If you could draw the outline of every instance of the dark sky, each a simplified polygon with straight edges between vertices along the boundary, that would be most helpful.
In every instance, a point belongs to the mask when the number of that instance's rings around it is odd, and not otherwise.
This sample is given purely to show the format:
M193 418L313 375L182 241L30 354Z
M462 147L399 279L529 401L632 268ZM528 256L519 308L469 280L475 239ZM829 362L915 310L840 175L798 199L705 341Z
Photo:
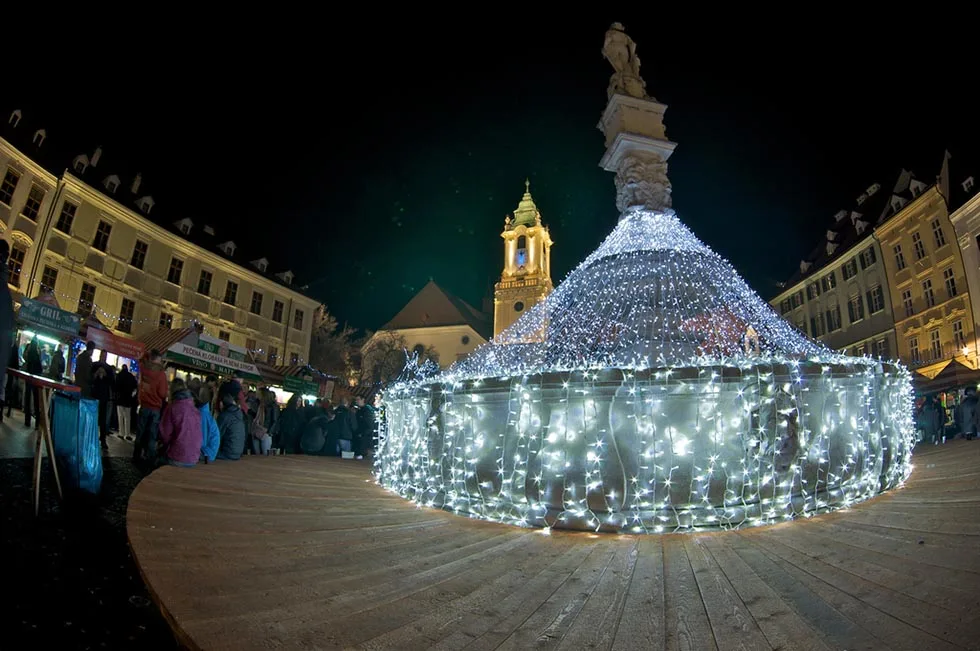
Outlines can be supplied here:
M557 283L616 226L613 178L597 166L604 148L598 122L611 69L600 54L605 29L619 19L636 42L649 92L667 105L667 135L679 144L669 163L676 211L701 239L725 256L767 298L818 240L832 216L874 181L887 185L904 165L936 175L944 149L975 148L978 140L971 82L976 79L976 59L946 19L908 21L863 24L851 16L767 18L792 22L792 31L755 20L714 16L712 24L623 13L543 21L517 12L453 22L393 17L386 28L366 19L305 24L295 15L289 31L217 30L210 24L187 27L159 42L131 30L100 46L86 83L39 83L36 69L0 92L0 97L47 116L52 144L78 154L101 143L106 154L141 172L162 216L207 221L280 266L288 266L341 321L372 330L387 321L430 277L478 307L500 272L502 218L517 206L525 176L554 240L553 273Z

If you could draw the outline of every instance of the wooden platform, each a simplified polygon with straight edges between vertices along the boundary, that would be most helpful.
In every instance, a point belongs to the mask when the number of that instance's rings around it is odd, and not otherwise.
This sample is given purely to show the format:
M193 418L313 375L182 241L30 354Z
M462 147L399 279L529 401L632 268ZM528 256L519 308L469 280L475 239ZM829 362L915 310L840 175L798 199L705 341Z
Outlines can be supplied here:
M917 450L914 474L906 488L844 512L744 532L640 537L541 532L470 520L414 506L371 483L366 462L300 457L252 458L190 469L164 468L143 481L130 498L128 534L146 582L182 642L193 649L307 649L347 647L374 649L478 649L544 647L575 649L904 649L915 651L980 647L980 440Z

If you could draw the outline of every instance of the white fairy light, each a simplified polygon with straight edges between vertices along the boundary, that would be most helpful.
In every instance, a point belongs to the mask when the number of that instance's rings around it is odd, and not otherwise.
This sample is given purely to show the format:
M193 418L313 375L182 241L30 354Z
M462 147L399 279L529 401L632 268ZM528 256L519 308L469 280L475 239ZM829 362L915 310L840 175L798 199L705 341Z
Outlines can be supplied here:
M696 238L671 212L635 211L623 218L611 235L544 300L503 333L445 372L415 369L385 391L383 435L375 463L378 483L413 501L463 515L523 526L652 533L756 526L848 506L903 483L911 471L912 395L910 375L903 367L866 358L845 357L811 341L776 314L725 261ZM746 347L745 332L751 327L758 339Z

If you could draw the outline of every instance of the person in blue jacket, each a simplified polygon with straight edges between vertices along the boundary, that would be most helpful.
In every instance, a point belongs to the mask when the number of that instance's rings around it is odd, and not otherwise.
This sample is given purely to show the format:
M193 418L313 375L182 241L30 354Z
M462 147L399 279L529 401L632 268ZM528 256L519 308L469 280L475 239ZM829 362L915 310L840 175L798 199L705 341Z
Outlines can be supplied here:
M218 452L220 437L218 426L210 410L210 406L212 395L211 389L207 384L203 384L199 379L193 378L188 385L200 414L202 430L201 461L208 463L213 462Z

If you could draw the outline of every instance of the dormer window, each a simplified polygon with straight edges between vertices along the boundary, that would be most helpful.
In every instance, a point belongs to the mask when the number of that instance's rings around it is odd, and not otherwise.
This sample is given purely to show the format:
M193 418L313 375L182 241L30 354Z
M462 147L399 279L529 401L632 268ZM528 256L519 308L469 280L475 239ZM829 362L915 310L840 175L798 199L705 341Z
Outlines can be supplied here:
M144 196L137 200L137 204L142 212L148 215L152 209L155 204L154 199L150 196ZM188 231L189 234L189 228Z
M103 184L107 191L114 194L118 188L120 184L120 178L116 175L110 175L104 179Z
M15 109L11 114L7 124L9 124L16 128L21 120L22 114L21 109Z
M868 197L867 194L863 193L857 197L857 203L859 206L861 205L866 201Z
M72 166L74 171L78 174L84 174L84 173L89 165L89 157L85 154L81 154L74 159Z
M864 192L869 198L875 194L879 191L881 187L879 183L874 183Z
M218 245L219 250L221 250L225 255L229 256L233 256L236 249L236 244L232 241L227 241Z
M288 270L275 275L282 280L284 284L289 285L292 283L294 276L293 272Z
M918 197L925 189L925 184L920 181L914 179L910 181L910 190L913 197Z
M891 206L893 211L897 213L905 206L905 202L902 198L897 196L893 196L891 202Z
M855 222L856 231L859 235L862 234L869 224L860 219Z
M39 147L42 146L44 141L46 137L46 130L42 128L37 130L34 134L33 139L33 144Z
M971 192L975 185L974 181L974 177L970 176L965 179L962 183L962 185L964 192Z
M213 227L209 226L210 225L205 225L203 228L205 234L213 236L215 235L215 231L214 231Z
M251 263L257 270L264 273L267 269L268 265L268 261L265 257L252 261Z
M836 213L834 218L836 222L839 222L843 220L847 215L847 211L846 210L842 210L837 213Z
M189 218L186 218L174 223L175 227L185 236L190 234L193 226L193 221ZM152 205L152 198L150 198L151 203Z

